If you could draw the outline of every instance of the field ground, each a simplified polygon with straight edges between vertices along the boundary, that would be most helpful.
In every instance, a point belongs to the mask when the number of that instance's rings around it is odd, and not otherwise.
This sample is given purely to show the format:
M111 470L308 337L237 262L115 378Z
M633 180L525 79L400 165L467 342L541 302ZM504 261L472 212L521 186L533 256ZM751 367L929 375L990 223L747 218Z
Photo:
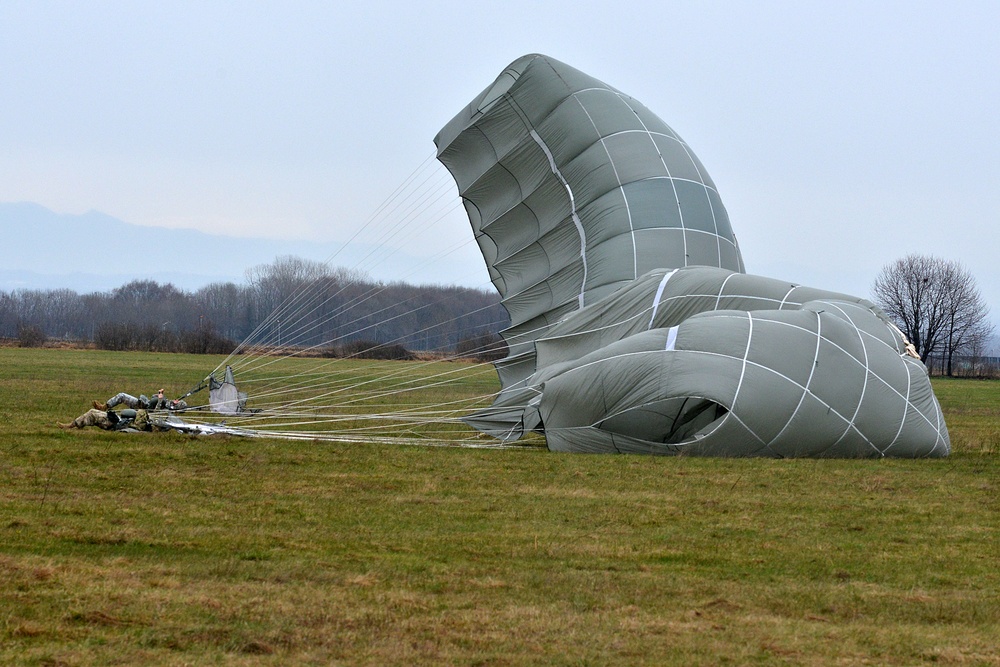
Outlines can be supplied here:
M557 455L536 447L492 450L187 437L174 433L138 434L63 431L55 427L117 390L165 384L175 394L205 376L220 359L191 356L6 348L0 356L0 665L285 665L289 664L634 665L1000 665L1000 382L934 380L951 432L954 454L942 460L776 460Z

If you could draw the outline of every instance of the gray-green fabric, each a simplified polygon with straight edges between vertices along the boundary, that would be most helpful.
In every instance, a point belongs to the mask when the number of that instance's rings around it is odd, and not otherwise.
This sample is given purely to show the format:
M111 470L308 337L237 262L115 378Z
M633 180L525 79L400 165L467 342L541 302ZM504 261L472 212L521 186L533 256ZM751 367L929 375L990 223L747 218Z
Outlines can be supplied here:
M950 452L948 433L923 364L908 352L906 339L878 308L863 299L747 274L721 201L703 167L676 134L635 100L551 58L531 54L518 60L437 135L439 158L456 178L478 242L513 322L505 334L512 352L497 365L502 388L493 405L465 419L477 429L507 441L531 431L544 432L550 450L734 456L944 456Z
M566 314L598 300L653 268L705 265L743 271L743 262L724 207L711 179L693 152L674 131L636 100L557 60L533 53L517 60L437 134L438 158L454 176L492 279L513 322L503 334L510 347L510 357L497 366L504 386L522 379L534 369L521 355L531 352L531 342Z
M708 267L692 267L676 270L654 270L598 303L567 317L536 343L538 371L518 385L504 389L494 406L468 418L475 427L502 439L515 439L528 430L544 431L550 449L563 451L740 456L918 457L948 455L950 444L945 422L922 363L908 353L904 337L877 306L856 297Z

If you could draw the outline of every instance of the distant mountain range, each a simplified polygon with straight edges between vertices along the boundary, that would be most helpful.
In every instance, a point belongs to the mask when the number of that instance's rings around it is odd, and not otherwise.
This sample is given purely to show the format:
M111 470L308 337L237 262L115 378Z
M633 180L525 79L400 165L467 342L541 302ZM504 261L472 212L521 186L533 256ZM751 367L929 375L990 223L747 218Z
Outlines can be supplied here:
M78 215L60 214L33 203L0 203L0 290L68 288L80 294L110 290L137 279L150 279L192 291L214 282L245 283L245 272L254 266L273 263L277 257L289 255L322 262L342 248L339 244L210 235L199 231L134 225L97 211ZM400 270L420 262L417 258L396 256L391 268L400 276ZM343 253L343 265L350 267L363 248ZM397 276L370 276L378 280L397 280Z

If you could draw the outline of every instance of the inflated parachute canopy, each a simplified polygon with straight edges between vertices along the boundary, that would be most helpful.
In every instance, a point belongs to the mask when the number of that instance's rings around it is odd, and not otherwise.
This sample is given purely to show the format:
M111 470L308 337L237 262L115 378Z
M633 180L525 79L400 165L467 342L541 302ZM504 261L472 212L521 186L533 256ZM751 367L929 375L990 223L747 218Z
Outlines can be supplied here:
M497 365L502 387L493 405L465 418L473 427L503 440L515 440L530 430L544 433L550 450L732 456L922 457L948 455L951 442L924 367L900 332L877 307L863 299L743 273L743 262L718 192L692 151L672 130L632 98L551 58L531 54L516 61L437 135L439 158L454 175L493 280L513 321L505 335L512 352Z
M511 355L497 366L504 388L533 373L532 342L563 316L600 299L654 268L704 265L743 271L743 262L724 207L712 180L692 151L676 133L638 101L557 60L536 54L517 59L435 137L439 159L454 177L494 283L512 320L504 334Z

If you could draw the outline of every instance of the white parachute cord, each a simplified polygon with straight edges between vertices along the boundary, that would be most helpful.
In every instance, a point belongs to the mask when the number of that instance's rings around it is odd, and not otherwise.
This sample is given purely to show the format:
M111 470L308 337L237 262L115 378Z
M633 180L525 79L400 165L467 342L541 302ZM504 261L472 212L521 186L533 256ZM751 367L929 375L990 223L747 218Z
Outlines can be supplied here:
M302 372L296 375L284 376L276 380L272 380L270 384L260 387L255 392L255 399L270 398L276 394L281 395L294 393L306 387L320 388L326 385L322 382L314 381L314 376L318 375L321 371L328 374L331 367L349 360L352 357L361 353L356 353L348 357L336 358ZM267 391L276 384L280 384L280 391L274 392ZM424 328L429 330L450 322L442 322ZM443 360L449 360L449 356L441 359L434 359L423 363L428 364ZM301 376L308 379L298 382L290 382ZM484 311L494 307L490 305L477 310ZM277 363L281 360L269 360L269 364ZM326 384L332 383L334 381L331 377ZM464 313L461 317L467 316ZM247 384L252 384L252 380ZM391 342L383 345L392 344Z
M382 202L359 229L349 238L347 242L325 260L324 264L329 266L336 257L362 234L366 229L379 220L382 213L407 190L414 180L431 165L435 165L436 152L432 151L430 155L422 161L420 165L412 171L410 175ZM272 315L268 315L245 339L251 340L269 325ZM222 362L215 368L216 372L225 367L232 357L240 353L243 348L241 344ZM291 301L295 295L290 295L285 301Z
M360 381L350 385L339 387L338 389L293 402L287 402L283 404L284 408L291 408L298 404L307 404L341 392L357 392L359 388L375 382L384 383L389 380L403 376L412 375L428 365L440 363L449 359L440 360L436 359L415 364L404 365L395 372L379 376L378 378ZM320 389L339 385L335 378L328 378L323 381L303 384L293 389L284 390L280 392L264 393L260 398L268 398L281 394L293 394L305 389ZM467 372L468 368L458 368L432 376L417 375L418 379L423 380L443 375ZM485 362L481 362L473 366L481 366L493 372L492 365ZM393 386L404 386L416 380L406 380ZM429 384L425 386L419 386L414 389L422 389L433 385Z
M307 405L294 410L295 404L285 405L281 411L271 411L259 413L242 419L240 423L245 424L283 416L308 415L310 419L326 414L320 410L342 410L352 407L360 407L367 401L397 397L414 389L403 386L402 388L386 390L375 390L366 395L356 396L340 403L325 403L309 409ZM466 413L470 407L492 396L492 393L439 402L431 407L417 402L407 409L377 413L381 418L399 421L413 420L417 417L432 415L437 419L444 415L457 418L457 413ZM467 368L454 369L429 376L412 379L408 382L422 382L421 389L453 384L456 373L468 378L493 372L486 364L481 364L471 371ZM369 419L373 413L343 415L341 411L336 413L339 418L345 420ZM322 395L316 398L332 397L339 392L352 391L348 388L343 388ZM381 378L367 380L367 383L379 383Z
M341 384L340 380L330 367L348 359L333 359L321 365L310 369L295 376L284 376L269 379L269 386L279 385L280 390L270 391L263 387L253 391L255 403L273 411L277 404L263 399L272 399L306 389L317 390ZM440 359L433 359L417 365L409 364L402 366L397 372L380 376L382 383L387 379L417 372L423 366L441 361ZM312 396L298 402L304 404L315 403L324 396L344 391L357 391L365 382L339 387L337 391ZM425 386L410 386L407 391L416 391L429 386L425 381ZM485 363L479 364L490 373L494 373L492 365ZM414 380L405 377L402 383L412 385ZM299 377L306 378L294 384L288 381ZM291 405L285 404L282 408L282 412L288 410ZM469 350L466 354L474 354L479 350ZM317 375L322 375L323 381L316 380ZM252 379L249 384L254 384Z
M300 356L313 350L323 348L344 338L351 337L369 327L367 325L334 338L325 340L318 344L283 355L269 355L260 359L270 358L272 361L290 356ZM487 306L471 311L411 333L413 335L427 332L433 329L444 326L464 317L493 308L497 304L488 304ZM378 310L346 323L342 326L349 326L378 314L395 309L418 296L414 295ZM356 297L355 302L351 304L351 308L356 307L384 292L389 287L382 285L371 287L368 292ZM381 320L383 324L426 308L435 306L447 301L447 297L443 297L437 300L419 307L411 309L393 317ZM248 358L240 366L248 366L253 363ZM328 317L340 315L342 311L336 311ZM399 338L377 347L400 341Z
M281 310L284 311L286 318L288 312L298 304L296 302L302 299L304 294L308 294L310 286L314 293L313 300L317 299L318 290L322 288L324 282L328 284L330 278L324 276L313 281L313 284L300 289L295 299L289 299ZM429 265L443 257L458 250L472 242L471 238L447 248L428 259L424 263L414 268L410 274L420 271L425 266ZM310 312L302 313L299 317L292 325L305 321L309 314L313 313L319 308L326 304L352 285L348 282L336 293L323 298ZM272 354L271 346L262 343L255 347L246 346L240 352L243 354L250 354L262 350L266 350ZM287 321L284 328L286 336L285 342L287 346L298 344L297 339L289 342L287 338L288 334ZM303 335L310 330L292 329L292 335ZM276 315L269 318L273 320L277 319L279 328L281 325L281 320ZM314 323L312 328L322 326L323 321L321 320ZM449 210L439 215L437 220L441 219L451 211ZM231 359L227 359L226 362L231 362ZM308 306L310 302L308 302L304 305ZM455 210L453 205L451 210ZM219 368L224 365L220 364Z
M315 307L311 311L300 312L299 318L291 326L307 320L308 316L337 296L337 294L324 297L319 290L319 285L322 278L317 278L315 282L316 288L307 287L285 305L284 309L285 313L280 313L275 317L286 317L289 309L296 306L301 311L316 301ZM375 240L375 247L351 268L356 271L364 271L364 262L377 254L389 241L414 222L420 220L420 216L426 209L415 208L429 195L425 194L405 215L400 222L393 226L379 238ZM442 219L458 206L453 204L450 208L438 214L437 219L430 222L425 228ZM313 292L312 297L302 305L298 304L309 291ZM398 246L383 258L383 262L400 250ZM307 332L293 330L293 334L303 334ZM444 193L438 195L437 200L441 199ZM346 289L350 282L340 290Z
M339 310L332 313L327 317L330 318L340 315L354 307L360 305L389 288L387 285L375 285L367 292L355 297L354 301L347 304L349 306L343 310ZM472 242L472 239L467 239L451 246L443 250L427 260L426 264L437 262L467 245ZM300 354L327 346L332 343L345 338L349 338L368 327L361 328L341 335L333 339L323 341L320 343L298 351L289 355ZM240 363L233 363L234 372L240 367L251 363L251 357L247 357ZM420 334L433 328L453 321L458 318L452 318L452 319L418 331L413 333ZM412 297L386 307L376 312L382 312L398 306L408 300L414 298ZM364 318L358 318L342 326L354 324L362 320ZM484 310L485 308L464 314L466 315ZM271 351L269 346L262 346L263 349ZM320 326L323 322L318 322L313 326ZM433 305L444 300L443 299L428 305ZM419 271L421 267L418 266L413 272ZM371 317L372 313L368 313L365 317ZM274 354L269 354L267 355L273 358ZM343 293L341 289L337 294ZM408 312L415 312L415 309Z
M259 374L280 360L314 353L321 347L350 337L342 324L335 335L319 343L304 344L303 341L318 340L326 337L314 335L324 326L323 320L353 311L383 292L387 286L374 287L332 307L332 303L351 287L363 283L358 273L377 258L384 261L400 251L399 243L416 233L427 233L426 212L443 197L444 183L418 196L408 192L408 185L426 185L433 176L422 173L423 166L415 171L351 238L352 242L389 210L399 212L394 225L389 226L377 237L378 245L352 267L354 281L344 280L344 273L316 273L286 297L215 370L232 365L241 372L239 383L255 383ZM262 421L284 415L305 414L313 425L321 411L336 410L391 398L394 409L388 412L369 409L365 415L333 415L326 424L376 418L388 422L408 421L427 425L440 421L458 420L455 415L490 398L494 392L429 404L423 400L404 406L399 399L411 392L439 387L462 375L470 376L469 365L429 376L421 375L417 369L437 361L432 359L407 369L385 374L376 379L351 382L343 387L343 378L331 377L331 365L347 360L335 359L278 379L261 375L263 392L254 392L254 398L263 402L293 397L296 391L319 389L325 393L284 403L277 402L255 419ZM368 321L381 314L391 313L415 297L411 296L346 323L356 325L355 334L369 327ZM429 332L477 312L497 307L493 303L424 328L414 333ZM476 240L470 235L467 239L435 254L424 263L435 262ZM441 300L380 320L386 323L435 305ZM495 372L491 365L484 363L470 373L474 376ZM438 214L435 224L460 206L460 201ZM384 347L414 334L408 333L378 345ZM467 331L483 331L481 323L469 323ZM261 423L261 431L275 428ZM275 346L275 332L281 339ZM330 257L339 255L346 245ZM393 240L397 247L387 246Z
M301 324L300 328L292 331L292 340L286 340L283 347L292 347L297 345L311 333L322 327L332 319L349 311L376 297L392 287L385 285L373 285L368 291L341 305L323 319L309 317L344 291L348 286L329 296L310 310L300 315L293 324ZM349 338L371 326L366 325L352 331L291 351L288 356L298 356L329 345L345 338ZM366 312L364 316L355 319L341 326L347 326L361 322L383 312L391 311L419 296L414 295L373 312ZM440 253L430 260L441 258L469 243L466 241ZM428 305L410 310L407 314L412 314ZM270 351L270 346L262 346Z

